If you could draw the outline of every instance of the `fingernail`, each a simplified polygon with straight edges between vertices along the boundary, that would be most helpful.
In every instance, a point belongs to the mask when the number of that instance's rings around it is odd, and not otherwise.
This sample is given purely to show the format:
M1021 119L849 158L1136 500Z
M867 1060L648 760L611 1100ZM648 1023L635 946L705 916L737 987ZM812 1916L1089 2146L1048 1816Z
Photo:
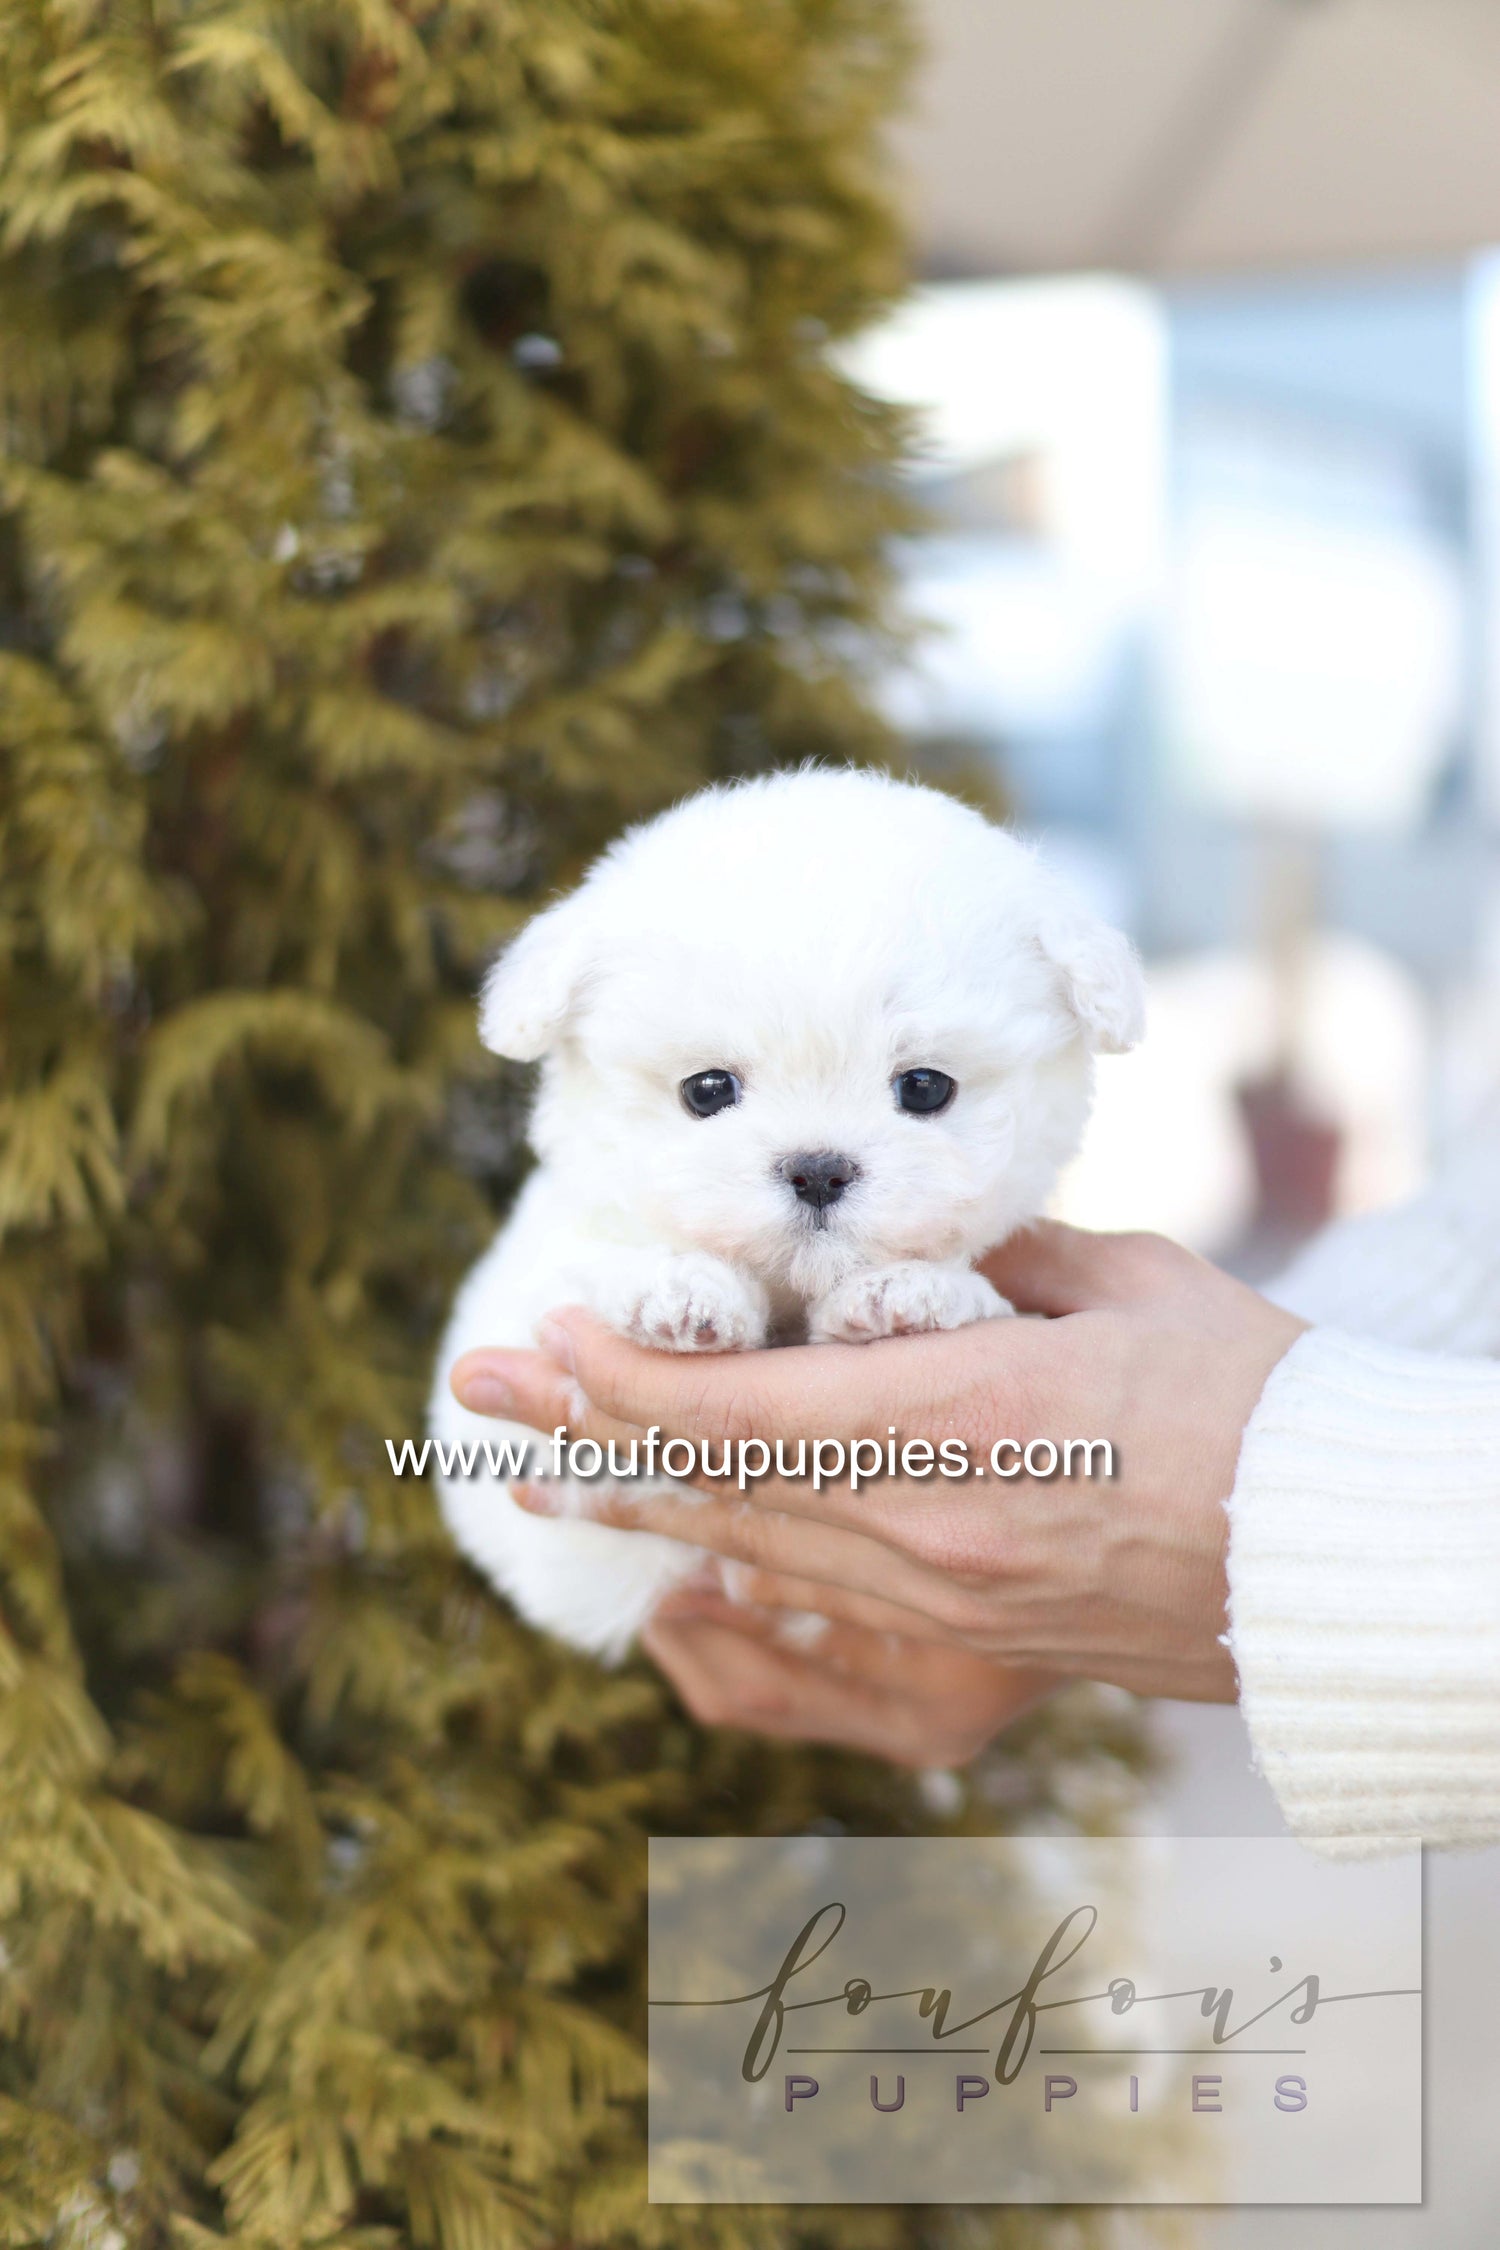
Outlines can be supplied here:
M675 1583L663 1597L654 1614L684 1615L696 1612L706 1603L715 1608L723 1607L724 1589L717 1563L706 1563Z
M560 1512L555 1496L544 1486L533 1483L519 1483L511 1486L511 1497L524 1511L543 1516L555 1516Z
M701 1620L706 1616L717 1615L717 1608L706 1593L686 1593L675 1591L664 1597L653 1615L653 1621L672 1626L691 1620Z
M722 1558L715 1556L706 1556L679 1584L687 1589L722 1594L724 1590L726 1565Z
M466 1371L460 1362L451 1379L452 1392L462 1405L472 1412L486 1416L501 1417L513 1415L516 1405L515 1393L509 1383L490 1367L478 1366Z
M536 1339L540 1349L570 1374L576 1374L576 1358L573 1340L566 1328L552 1318L544 1318L536 1327Z

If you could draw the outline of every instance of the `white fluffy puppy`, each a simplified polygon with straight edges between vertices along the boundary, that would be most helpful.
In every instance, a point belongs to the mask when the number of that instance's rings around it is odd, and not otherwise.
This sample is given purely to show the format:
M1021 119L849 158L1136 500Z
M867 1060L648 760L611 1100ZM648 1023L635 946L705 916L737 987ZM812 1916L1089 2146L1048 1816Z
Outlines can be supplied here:
M465 1412L448 1389L452 1363L474 1346L527 1346L548 1309L578 1302L639 1343L674 1351L733 1351L791 1338L852 1341L962 1325L1010 1310L971 1262L1041 1211L1061 1164L1076 1150L1089 1106L1093 1051L1123 1051L1139 1036L1143 994L1127 941L1086 913L1021 843L944 794L859 771L804 769L704 792L621 838L575 892L536 917L490 971L481 999L480 1036L498 1055L544 1063L530 1132L539 1160L507 1225L464 1282L439 1354L429 1426L445 1444L532 1436ZM457 1543L529 1619L580 1647L615 1657L699 1552L674 1540L524 1513L483 1467L442 1479L442 1506ZM589 1487L575 1486L563 1503L582 1510Z

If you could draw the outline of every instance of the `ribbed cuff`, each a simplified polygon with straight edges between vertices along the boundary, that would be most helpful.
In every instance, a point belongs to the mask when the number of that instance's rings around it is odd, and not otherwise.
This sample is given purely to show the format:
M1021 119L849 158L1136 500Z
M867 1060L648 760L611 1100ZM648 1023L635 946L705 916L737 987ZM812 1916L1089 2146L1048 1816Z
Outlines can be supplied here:
M1255 1755L1294 1832L1344 1856L1360 1856L1413 1836L1434 1844L1484 1843L1500 1838L1500 1366L1488 1360L1442 1358L1314 1328L1302 1336L1274 1371L1244 1438L1230 1511L1229 1638Z

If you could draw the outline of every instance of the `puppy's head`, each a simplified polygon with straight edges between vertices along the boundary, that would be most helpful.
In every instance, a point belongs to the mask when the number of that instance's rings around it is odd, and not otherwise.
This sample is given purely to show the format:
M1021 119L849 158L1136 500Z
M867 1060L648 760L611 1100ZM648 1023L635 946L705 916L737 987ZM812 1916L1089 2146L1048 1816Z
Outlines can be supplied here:
M575 1184L580 1201L611 1206L671 1245L709 1249L807 1297L820 1294L857 1267L916 1257L973 1256L1040 1211L1060 1166L1076 1149L1088 1109L1092 1053L1126 1049L1140 1034L1142 999L1138 968L1126 940L1085 912L1018 841L942 794L855 771L802 770L704 793L619 841L571 896L536 918L490 972L482 998L481 1036L498 1054L547 1061L532 1134L541 1154Z

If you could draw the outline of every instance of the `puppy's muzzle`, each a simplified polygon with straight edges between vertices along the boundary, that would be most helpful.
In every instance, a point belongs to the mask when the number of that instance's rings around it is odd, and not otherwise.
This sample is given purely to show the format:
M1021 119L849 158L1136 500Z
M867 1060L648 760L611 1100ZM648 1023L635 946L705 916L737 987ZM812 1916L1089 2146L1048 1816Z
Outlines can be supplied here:
M819 1217L840 1199L846 1190L860 1175L860 1167L850 1158L837 1152L798 1152L783 1159L776 1169L802 1204Z

